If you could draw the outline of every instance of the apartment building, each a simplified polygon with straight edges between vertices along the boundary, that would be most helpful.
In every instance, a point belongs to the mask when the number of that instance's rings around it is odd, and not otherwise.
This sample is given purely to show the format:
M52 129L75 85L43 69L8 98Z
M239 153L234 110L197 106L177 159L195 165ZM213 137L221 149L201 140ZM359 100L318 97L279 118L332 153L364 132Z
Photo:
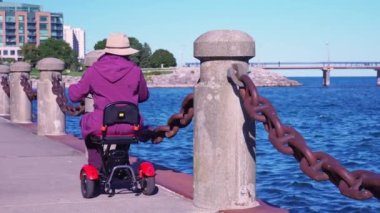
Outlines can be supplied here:
M63 40L64 38L65 42L69 44L73 50L77 53L78 59L80 61L84 61L85 55L85 33L83 29L79 28L72 28L74 27L64 25L63 30L64 28Z
M48 38L63 39L63 13L58 13L43 11L43 8L39 5L6 2L0 1L0 58L11 58L18 60L22 58L20 54L22 46L27 43L39 45L44 40L48 39Z

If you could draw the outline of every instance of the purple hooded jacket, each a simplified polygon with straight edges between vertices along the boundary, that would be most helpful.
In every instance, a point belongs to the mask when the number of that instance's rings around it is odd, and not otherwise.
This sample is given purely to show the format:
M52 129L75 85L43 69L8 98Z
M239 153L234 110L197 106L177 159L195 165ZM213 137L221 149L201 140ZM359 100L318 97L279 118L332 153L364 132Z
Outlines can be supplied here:
M85 98L88 94L92 94L94 101L94 111L83 115L80 123L81 127L82 137L85 138L90 134L94 134L100 133L100 129L102 125L103 113L105 106L112 102L121 101L126 101L137 104L148 99L149 93L145 79L141 70L137 65L121 56L105 54L86 71L79 82L70 86L68 91L70 100L74 102L77 102ZM107 133L114 134L129 134L134 131L132 126L125 124L119 124L110 127ZM140 124L142 126L143 119L141 119Z

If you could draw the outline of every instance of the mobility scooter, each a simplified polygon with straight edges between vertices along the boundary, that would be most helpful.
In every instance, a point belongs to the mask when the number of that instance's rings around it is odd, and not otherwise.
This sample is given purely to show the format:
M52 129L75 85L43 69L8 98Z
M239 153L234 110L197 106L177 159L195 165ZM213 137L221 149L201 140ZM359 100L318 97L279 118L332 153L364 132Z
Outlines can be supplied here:
M81 187L82 196L85 198L92 198L103 192L114 195L116 189L126 189L139 194L151 195L155 193L156 188L155 183L155 170L153 166L150 162L144 162L139 165L137 174L129 162L129 158L128 151L130 144L134 144L139 142L137 133L140 129L140 116L138 108L135 104L127 102L115 102L106 106L103 112L103 125L99 134L90 136L91 142L98 145L98 151L102 157L102 168L99 170L93 166L88 164L83 166L80 173ZM133 125L135 133L128 135L111 135L107 133L107 128L116 124L129 124Z

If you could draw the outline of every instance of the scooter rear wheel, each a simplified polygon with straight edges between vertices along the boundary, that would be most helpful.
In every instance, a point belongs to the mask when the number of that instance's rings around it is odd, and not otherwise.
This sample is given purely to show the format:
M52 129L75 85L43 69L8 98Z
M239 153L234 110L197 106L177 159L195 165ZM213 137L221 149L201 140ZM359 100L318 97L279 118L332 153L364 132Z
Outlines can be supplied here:
M155 182L155 178L154 176L152 177L145 177L142 179L143 193L145 195L153 195L155 193L156 187Z
M87 174L83 171L82 170L80 178L81 182L81 188L82 196L85 198L91 198L95 197L98 193L98 181L96 181L88 179Z

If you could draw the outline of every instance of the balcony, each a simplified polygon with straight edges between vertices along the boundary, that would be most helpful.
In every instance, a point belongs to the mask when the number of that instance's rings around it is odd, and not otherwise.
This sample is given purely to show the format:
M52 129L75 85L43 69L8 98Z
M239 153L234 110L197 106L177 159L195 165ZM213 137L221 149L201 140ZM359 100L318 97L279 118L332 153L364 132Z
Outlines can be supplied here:
M62 25L63 24L62 21L59 20L57 21L52 20L51 23L54 24L58 24Z
M5 29L8 30L16 30L16 27L13 25L6 25Z
M7 35L5 36L8 42L8 39L10 41L15 40L16 42L16 35Z
M6 41L6 45L8 46L12 46L16 45L16 41L15 40L13 41Z

